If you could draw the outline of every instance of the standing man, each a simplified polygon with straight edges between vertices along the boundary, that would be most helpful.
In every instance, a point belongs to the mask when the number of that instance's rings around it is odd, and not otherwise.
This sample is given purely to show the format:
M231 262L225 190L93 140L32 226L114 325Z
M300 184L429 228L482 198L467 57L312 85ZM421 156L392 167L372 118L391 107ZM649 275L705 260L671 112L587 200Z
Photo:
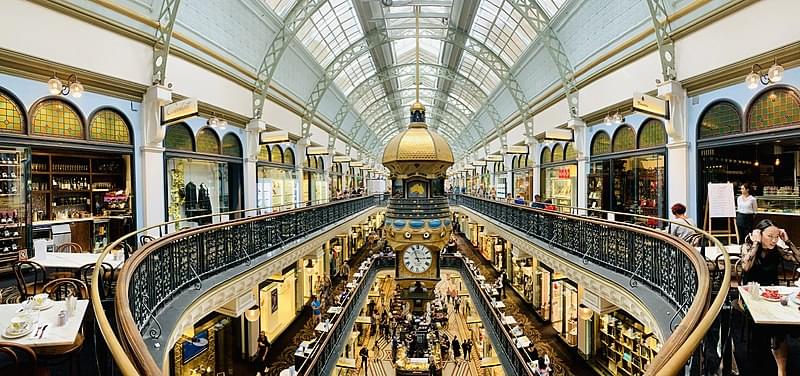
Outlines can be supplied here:
M392 363L394 364L397 360L397 354L399 342L397 337L395 334L392 338L391 348L392 356Z
M468 361L470 358L470 354L472 346L472 339L468 339L463 342L462 347L464 354L464 359Z
M316 295L311 296L312 301L310 305L311 305L312 313L317 324L321 323L321 304L320 300L316 297Z
M362 347L359 353L361 357L361 363L362 367L364 370L364 375L366 376L367 374L368 349L366 347Z

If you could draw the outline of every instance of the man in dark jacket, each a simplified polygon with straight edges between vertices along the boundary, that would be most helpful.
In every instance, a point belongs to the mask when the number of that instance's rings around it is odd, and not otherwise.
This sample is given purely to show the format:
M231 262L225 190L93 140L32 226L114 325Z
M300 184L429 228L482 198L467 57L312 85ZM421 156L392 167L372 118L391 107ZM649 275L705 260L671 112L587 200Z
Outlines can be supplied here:
M366 376L367 374L368 349L366 347L362 347L359 353L361 357L361 365L364 370L364 375Z

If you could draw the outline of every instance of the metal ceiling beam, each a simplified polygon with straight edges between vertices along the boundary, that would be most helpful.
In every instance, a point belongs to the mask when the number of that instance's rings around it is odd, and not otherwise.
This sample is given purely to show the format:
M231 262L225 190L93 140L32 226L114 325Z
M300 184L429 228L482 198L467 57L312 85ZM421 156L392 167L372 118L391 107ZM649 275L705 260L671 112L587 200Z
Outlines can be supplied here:
M164 85L166 76L166 65L169 54L173 29L180 3L180 0L163 0L161 9L158 19L158 26L156 30L152 66L152 84L157 85Z
M403 130L407 124L406 118L399 118L396 116L390 117L392 111L390 110L382 113L376 116L376 120L370 123L376 134L381 134L391 128L387 128L387 122L399 122L400 126L396 128ZM434 114L426 114L426 118L432 117L428 115L433 115L432 119L446 119L450 120L449 124L457 122L460 127L466 126L469 122L454 115L450 112L445 110L433 113ZM449 130L458 132L458 128L453 128ZM393 121L389 121L390 118Z
M425 97L428 99L438 100L442 103L453 105L454 108L460 112L458 113L468 119L475 114L472 111L462 103L459 99L433 88L422 87L418 90L422 93L426 93ZM390 104L400 102L400 106L405 107L404 100L407 99L413 99L413 96L409 95L402 95L415 91L415 88L406 88L395 91L385 97ZM371 108L380 103L381 98L368 104L363 111L364 114ZM374 121L374 118L364 116L364 121ZM434 102L428 103L432 106Z
M669 15L667 11L663 0L647 0L648 7L654 27L661 62L662 72L664 83L676 79L675 57L675 51L673 42L671 38L671 28L669 22Z

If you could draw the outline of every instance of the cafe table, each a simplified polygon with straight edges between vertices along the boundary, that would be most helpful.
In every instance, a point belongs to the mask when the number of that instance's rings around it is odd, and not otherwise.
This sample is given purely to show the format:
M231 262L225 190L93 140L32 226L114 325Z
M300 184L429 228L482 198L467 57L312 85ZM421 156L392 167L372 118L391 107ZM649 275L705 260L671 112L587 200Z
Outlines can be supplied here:
M707 260L714 261L722 253L716 246L712 245L708 246L708 244L705 248L705 257ZM733 245L728 245L724 246L729 254L729 255L734 256L739 256L741 252L741 245L735 244ZM695 247L698 253L702 253L702 247Z
M328 314L341 314L342 310L343 312L343 307L337 306L331 306L327 311Z
M47 268L74 269L78 269L87 264L93 263L97 262L101 254L97 253L77 253L55 252L49 252L43 257L39 256L31 258L30 261L33 261ZM121 253L117 256L109 254L102 260L116 269L120 268L124 262L124 258Z
M360 273L355 273L354 272L353 277L357 279L362 277L363 275L363 274L359 272Z
M515 343L517 348L523 348L528 347L531 343L530 339L526 336L523 336L515 338Z
M315 328L316 331L324 332L328 332L331 329L332 325L331 323L325 322L320 322Z
M501 301L496 301L492 302L492 304L495 308L502 309L506 308L505 304Z
M761 286L758 297L753 296L750 291L751 286L738 286L740 295L755 323L762 325L800 325L800 303L800 298L796 297L800 289L799 287L776 286ZM784 306L779 302L767 300L760 296L766 289L777 289L780 294L789 296L789 302L787 306Z
M3 335L0 341L15 343L35 348L40 347L60 346L67 345L74 343L81 328L83 321L89 302L88 300L77 300L76 308L73 314L63 326L57 326L57 316L62 310L66 310L66 301L54 301L50 308L31 312L34 317L38 314L38 322L34 324L33 331L29 334L20 338L5 338L5 332L10 324L12 318L20 314L23 304L4 304L0 305L0 324ZM47 325L43 333L40 337L34 337L37 331L37 327Z
M516 325L517 323L517 322L513 316L508 315L503 317L503 323L507 325Z

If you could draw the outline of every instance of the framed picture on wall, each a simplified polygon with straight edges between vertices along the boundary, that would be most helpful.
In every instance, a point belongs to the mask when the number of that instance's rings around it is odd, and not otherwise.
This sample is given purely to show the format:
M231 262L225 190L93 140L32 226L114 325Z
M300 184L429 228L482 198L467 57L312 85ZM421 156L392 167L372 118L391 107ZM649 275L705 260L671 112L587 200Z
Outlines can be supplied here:
M271 312L275 313L278 309L278 288L271 290Z

